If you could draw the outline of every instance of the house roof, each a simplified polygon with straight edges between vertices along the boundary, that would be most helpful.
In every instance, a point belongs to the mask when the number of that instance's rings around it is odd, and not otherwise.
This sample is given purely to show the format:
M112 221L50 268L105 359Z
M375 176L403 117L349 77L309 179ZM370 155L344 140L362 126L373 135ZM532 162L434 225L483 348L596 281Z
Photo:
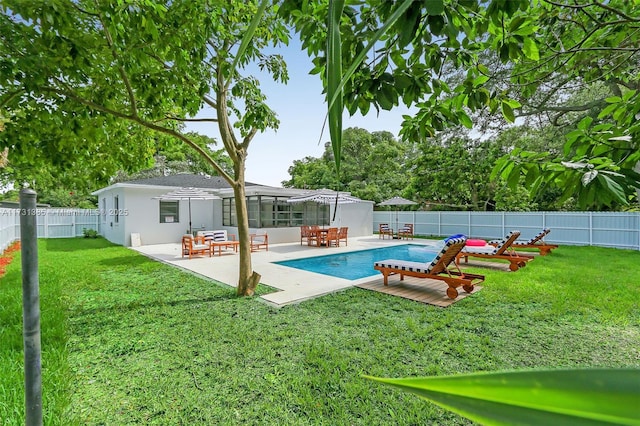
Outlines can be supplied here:
M92 195L98 195L113 188L120 188L124 187L133 188L145 188L170 187L175 189L187 187L212 190L219 195L233 195L233 189L225 179L219 176L210 176L191 174L176 174L172 175L119 182L93 192ZM284 196L299 195L302 190L291 188L279 188L267 186L249 182L245 182L245 190L248 195L263 195Z
M231 188L228 182L223 178L219 176L213 176L190 174L176 174L174 175L162 176L150 178L127 181L121 183L140 185L163 186L174 187L186 187L203 188L216 189ZM245 182L245 186L254 186L259 184Z

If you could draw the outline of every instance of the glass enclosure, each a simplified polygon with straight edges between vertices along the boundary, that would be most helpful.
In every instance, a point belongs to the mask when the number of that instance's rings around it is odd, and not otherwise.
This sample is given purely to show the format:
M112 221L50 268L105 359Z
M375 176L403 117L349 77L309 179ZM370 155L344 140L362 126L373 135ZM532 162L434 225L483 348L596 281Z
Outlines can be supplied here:
M280 197L260 195L247 197L247 205L249 224L251 228L297 227L303 225L329 225L330 211L330 205L313 202L295 203L286 203L287 197ZM235 202L233 198L223 198L223 226L237 226L237 220L235 212Z

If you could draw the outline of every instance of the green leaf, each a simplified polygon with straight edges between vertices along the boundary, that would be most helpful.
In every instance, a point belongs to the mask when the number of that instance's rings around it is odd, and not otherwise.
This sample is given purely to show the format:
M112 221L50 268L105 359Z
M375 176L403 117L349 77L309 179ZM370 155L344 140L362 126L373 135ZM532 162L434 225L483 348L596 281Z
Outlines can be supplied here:
M424 6L426 10L429 15L440 15L444 13L444 4L443 0L426 0L428 1L424 2Z
M327 52L327 96L331 101L328 107L328 116L331 141L337 173L340 171L342 128L343 98L342 88L340 84L342 77L342 53L340 29L340 22L344 5L344 0L330 0L329 4Z
M392 27L399 18L412 4L414 0L405 0L394 12L389 18L370 39L366 47L362 49L342 76L342 78L334 96L329 96L330 101L328 106L331 107L338 94L341 94L345 84L351 77L355 71L362 62L368 53L386 32L391 27Z
M526 57L532 60L537 61L539 60L539 51L534 39L530 37L528 37L524 39L523 51Z
M233 63L231 69L238 69L238 65L243 57L246 50L253 37L263 15L267 7L271 3L267 0L263 0L260 4L249 26L242 39Z
M625 195L624 189L614 180L602 173L597 176L598 181L604 186L607 191L615 200L624 205L628 204L628 201ZM640 420L639 420L637 424L640 424Z
M584 118L577 124L577 128L583 131L586 131L591 125L593 121L593 118L588 116Z
M458 116L461 124L467 128L471 129L473 127L473 123L471 119L464 111L460 111Z
M513 110L509 104L505 102L502 102L501 105L503 115L507 121L512 122L516 121L515 120L515 116Z
M574 369L570 370L555 370L479 373L453 376L398 379L368 378L410 392L479 423L490 425L537 425L602 423L640 425L638 414L638 399L640 395L640 369Z
M343 90L344 86L364 59L367 54L385 33L407 10L413 4L413 0L406 0L398 6L388 19L369 40L367 46L359 52L343 75L342 70L340 32L339 25L344 5L344 0L336 1L331 0L329 6L329 13L327 61L327 94L329 113L329 125L332 147L337 170L339 174L341 153L343 97Z
M619 106L619 104L615 103L613 103L604 108L598 115L598 119L601 119L607 116L617 109Z

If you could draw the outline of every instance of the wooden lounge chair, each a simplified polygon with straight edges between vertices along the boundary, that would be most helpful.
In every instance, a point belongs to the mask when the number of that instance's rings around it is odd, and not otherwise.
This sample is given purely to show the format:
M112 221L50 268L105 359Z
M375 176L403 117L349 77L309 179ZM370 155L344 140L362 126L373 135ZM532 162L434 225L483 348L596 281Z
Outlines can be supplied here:
M529 240L525 242L520 241L516 241L512 244L514 249L527 248L535 248L539 249L540 255L544 256L550 253L552 249L558 248L558 245L546 243L543 239L552 230L545 228L539 233L535 236ZM488 245L497 246L500 242L499 240L488 241Z
M413 224L404 224L404 226L398 230L397 234L400 239L413 239L414 235L413 234Z
M390 225L386 223L382 223L380 224L379 225L379 238L380 238L384 239L386 235L393 239L393 230L388 226Z
M472 292L475 284L479 284L486 278L482 275L463 273L454 261L457 255L465 245L466 238L461 238L449 238L445 240L445 244L442 249L430 263L412 262L392 259L380 261L374 263L374 268L382 273L384 277L384 285L388 285L388 275L400 274L400 281L406 276L439 280L444 281L448 286L446 293L449 298L453 299L457 298L458 294L456 288L461 286L468 293Z
M250 234L250 243L251 251L257 251L262 247L264 247L268 252L268 234L264 233L266 234Z
M514 241L520 236L520 231L511 231L497 246L486 246L482 247L474 246L470 246L464 247L457 255L456 262L459 266L460 259L464 257L466 263L469 257L475 257L480 258L506 260L510 262L509 267L511 271L515 271L525 266L527 262L533 259L534 255L525 255L516 253L512 246Z
M188 255L190 260L193 255L202 254L206 254L208 253L211 257L211 248L209 244L205 243L203 237L195 237L189 234L187 234L182 236L182 257Z

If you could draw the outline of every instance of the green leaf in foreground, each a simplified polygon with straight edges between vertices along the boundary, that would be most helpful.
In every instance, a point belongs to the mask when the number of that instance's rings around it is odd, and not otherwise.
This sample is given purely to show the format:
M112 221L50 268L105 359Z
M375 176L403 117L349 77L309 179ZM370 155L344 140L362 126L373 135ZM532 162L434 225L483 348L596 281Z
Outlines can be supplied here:
M482 373L442 377L393 379L366 377L413 393L436 404L482 424L501 425L600 424L604 423L630 425L640 425L640 369L576 369L572 370L555 370Z

